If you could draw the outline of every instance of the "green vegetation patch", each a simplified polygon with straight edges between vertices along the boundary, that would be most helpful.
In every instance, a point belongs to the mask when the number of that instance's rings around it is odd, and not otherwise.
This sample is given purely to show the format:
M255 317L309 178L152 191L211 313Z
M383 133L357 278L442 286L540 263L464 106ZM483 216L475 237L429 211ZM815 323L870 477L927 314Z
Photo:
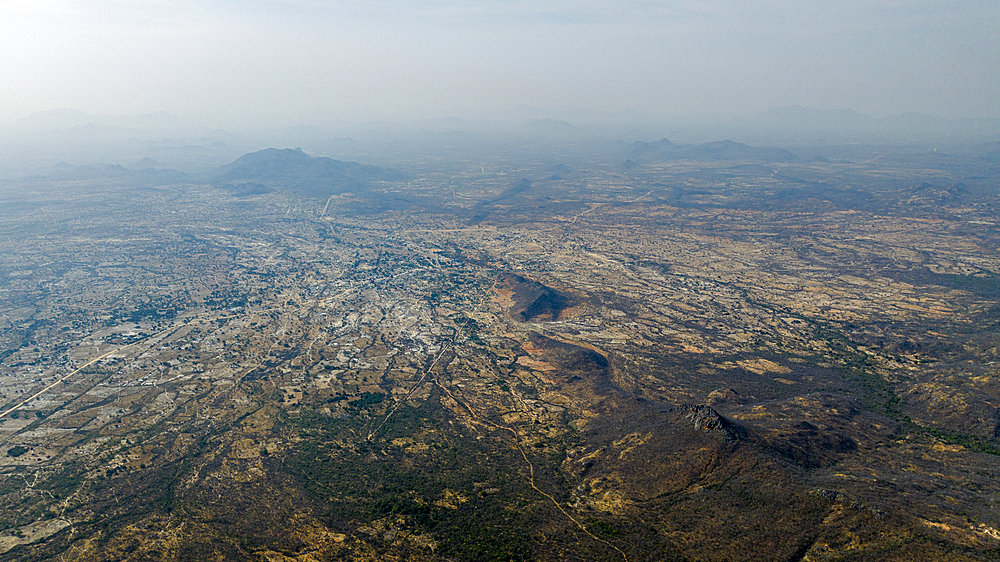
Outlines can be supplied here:
M454 420L435 394L418 406L401 405L369 441L366 437L377 423L359 418L344 419L310 413L289 420L302 438L289 461L288 471L298 476L309 497L316 503L318 513L333 527L349 533L377 521L387 521L410 532L431 535L437 543L437 553L463 560L532 560L543 522L556 522L557 527L569 523L550 502L531 488L528 467L514 443L512 434L473 429ZM535 470L535 484L555 494L564 494L552 460L527 452Z
M16 458L30 451L30 448L18 445L13 447L7 451L7 455L11 457Z
M931 271L918 269L907 272L900 276L902 280L912 283L938 285L950 289L966 291L983 298L992 299L1000 299L1000 274L991 273L971 275L947 274L936 273Z

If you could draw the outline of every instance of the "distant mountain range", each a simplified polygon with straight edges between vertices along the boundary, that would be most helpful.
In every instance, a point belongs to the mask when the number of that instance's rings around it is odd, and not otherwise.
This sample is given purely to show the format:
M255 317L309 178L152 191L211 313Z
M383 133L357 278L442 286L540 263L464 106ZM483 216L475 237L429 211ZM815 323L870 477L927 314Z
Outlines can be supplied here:
M567 107L538 108L524 105L475 118L454 117L398 122L381 121L358 123L313 119L306 125L284 128L255 127L252 131L234 132L197 126L193 121L164 111L131 115L98 115L67 108L36 113L0 127L0 141L7 137L8 155L20 150L19 157L30 160L47 151L62 159L70 151L91 156L91 160L129 160L148 156L164 162L207 169L247 151L277 143L289 146L301 145L314 150L325 150L331 139L350 137L360 145L404 141L413 146L434 146L461 147L470 142L489 143L498 138L523 137L531 141L551 139L558 141L608 139L634 140L664 136L690 143L726 138L758 146L822 145L856 143L895 143L990 142L1000 140L1000 119L950 118L909 112L878 118L849 109L821 109L797 105L775 108L742 119L719 119L653 116L628 110L609 112ZM198 155L173 156L165 151L144 153L145 143L167 143L173 146L207 147ZM718 147L725 153L735 147ZM227 147L211 146L223 142Z
M750 119L751 122L761 122L776 125L782 125L792 127L815 126L835 127L852 126L868 126L876 122L875 118L854 111L850 109L840 109L822 110L810 107L805 107L797 105L781 108L772 108Z
M1000 136L1000 119L974 118L953 118L929 115L912 112L876 118L847 109L820 110L815 108L794 105L789 107L773 108L736 124L736 128L745 132L781 134L795 138L823 138L830 142L863 140L874 141L933 141L955 138L973 138L986 139Z
M79 110L66 108L34 113L18 120L13 123L15 130L36 131L46 131L70 129L80 127L87 127L116 128L141 131L156 130L176 130L186 127L182 119L176 115L163 111L142 114L128 115L94 115Z
M693 160L703 161L720 160L751 160L767 162L790 162L799 160L798 156L787 150L779 148L755 147L729 140L717 141L698 144L675 144L665 138L655 142L648 142L637 141L631 145L629 160L646 161Z
M179 172L156 160L146 157L125 166L114 164L77 165L61 162L32 177L38 180L106 180L111 185L130 186L166 185L181 183L203 183L216 185L238 196L258 194L276 190L290 190L309 197L326 198L330 195L351 192L361 194L369 192L372 186L380 182L393 182L403 179L403 174L395 170L369 165L311 156L300 149L285 149L270 148L245 154L230 163L208 172L192 174Z
M170 185L195 182L189 175L174 170L144 162L140 162L127 166L115 164L75 165L64 162L59 162L45 171L25 178L41 182L60 181L86 181L101 180L105 185L139 187Z

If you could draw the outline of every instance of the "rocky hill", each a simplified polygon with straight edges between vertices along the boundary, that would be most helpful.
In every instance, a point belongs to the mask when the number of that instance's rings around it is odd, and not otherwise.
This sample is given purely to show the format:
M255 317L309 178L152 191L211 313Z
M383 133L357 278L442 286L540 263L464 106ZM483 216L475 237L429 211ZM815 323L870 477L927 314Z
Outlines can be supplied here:
M311 197L325 198L335 194L350 192L365 191L375 183L401 180L403 176L397 171L376 166L336 160L325 157L312 157L299 148L293 149L268 148L263 150L246 154L219 169L214 180L225 186L237 186L247 183L261 184L273 188L292 190Z

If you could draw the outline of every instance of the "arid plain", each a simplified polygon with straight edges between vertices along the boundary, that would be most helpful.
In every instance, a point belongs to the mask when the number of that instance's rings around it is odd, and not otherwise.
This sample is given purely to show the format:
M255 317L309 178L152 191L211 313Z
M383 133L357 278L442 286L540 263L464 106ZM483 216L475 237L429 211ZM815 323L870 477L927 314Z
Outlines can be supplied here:
M558 146L511 156L401 160L395 169L347 164L290 149L250 153L208 177L138 167L66 168L5 182L0 192L0 553L2 560L1000 560L1000 201L997 145L982 145L950 152L898 147L831 147L792 152L721 142L683 147L664 141L621 146L589 159Z

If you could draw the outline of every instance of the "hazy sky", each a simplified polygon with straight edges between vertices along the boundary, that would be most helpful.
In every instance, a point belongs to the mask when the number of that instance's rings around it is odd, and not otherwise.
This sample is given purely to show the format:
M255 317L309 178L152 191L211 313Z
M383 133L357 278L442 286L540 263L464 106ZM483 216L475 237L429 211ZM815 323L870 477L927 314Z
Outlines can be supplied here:
M13 118L42 110L70 107L93 113L138 113L164 110L180 114L293 123L313 114L331 118L389 118L462 116L508 109L519 104L547 107L569 106L614 111L627 109L659 115L746 116L772 107L798 104L825 108L849 108L876 116L911 111L951 116L1000 116L1000 4L995 0L663 0L659 1L523 0L131 0L0 0L0 118Z

